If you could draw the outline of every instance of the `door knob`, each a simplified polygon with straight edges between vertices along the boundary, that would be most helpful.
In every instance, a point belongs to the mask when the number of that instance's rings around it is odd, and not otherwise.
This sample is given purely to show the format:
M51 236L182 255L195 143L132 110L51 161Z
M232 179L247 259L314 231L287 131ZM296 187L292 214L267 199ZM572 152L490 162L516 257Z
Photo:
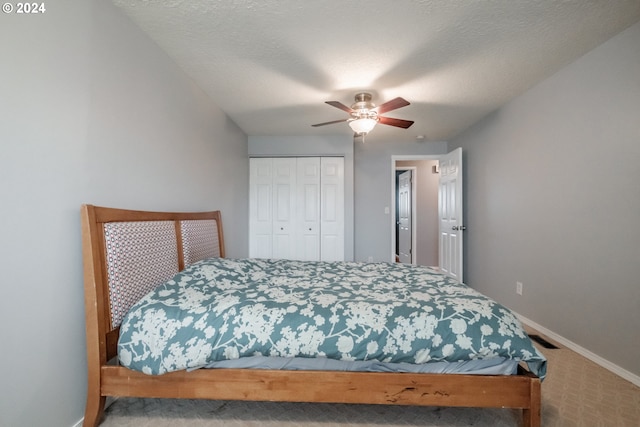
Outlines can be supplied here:
M466 226L454 226L453 225L452 230L457 231L457 230L462 231L466 230Z

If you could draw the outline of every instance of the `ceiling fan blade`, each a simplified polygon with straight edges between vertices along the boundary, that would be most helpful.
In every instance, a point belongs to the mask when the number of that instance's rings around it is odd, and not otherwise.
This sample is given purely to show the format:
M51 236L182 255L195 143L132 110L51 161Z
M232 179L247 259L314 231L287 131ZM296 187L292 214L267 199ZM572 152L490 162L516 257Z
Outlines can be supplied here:
M311 126L316 127L333 124L342 122L346 122L348 119L341 119L343 120L338 120L327 122L316 124L311 125Z
M406 129L410 127L414 122L414 121L405 120L401 119L385 117L378 116L379 122L379 123L383 124L402 128Z
M376 110L377 110L378 114L383 114L386 112L410 105L410 103L401 97L398 97L393 99L378 106Z
M326 101L326 103L330 105L340 109L349 113L353 112L353 110L349 107L343 104L338 101Z

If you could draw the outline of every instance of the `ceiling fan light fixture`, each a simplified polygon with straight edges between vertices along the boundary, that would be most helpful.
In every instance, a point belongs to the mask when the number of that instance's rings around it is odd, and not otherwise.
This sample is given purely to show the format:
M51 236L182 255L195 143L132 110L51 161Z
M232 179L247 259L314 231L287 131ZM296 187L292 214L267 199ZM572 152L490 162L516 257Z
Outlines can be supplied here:
M349 107L338 101L325 101L325 103L339 109L349 113L350 118L315 124L310 126L316 127L338 123L347 122L352 130L354 131L356 136L363 136L370 132L378 122L384 125L392 126L405 129L409 128L414 122L412 121L388 117L381 115L387 112L410 105L410 103L401 97L397 97L378 106L371 102L372 96L370 93L363 92L355 95L355 103Z
M366 134L370 132L375 126L377 122L377 120L370 118L360 118L349 121L349 125L352 130L357 134Z

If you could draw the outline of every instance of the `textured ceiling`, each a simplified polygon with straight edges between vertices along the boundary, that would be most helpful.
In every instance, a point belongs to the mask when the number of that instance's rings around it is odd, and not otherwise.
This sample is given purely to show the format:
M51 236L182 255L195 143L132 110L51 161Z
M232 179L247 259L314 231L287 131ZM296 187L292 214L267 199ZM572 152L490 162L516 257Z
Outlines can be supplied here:
M314 1L292 0L112 0L115 4L175 60L248 135L295 135L352 134L346 123L314 128L310 124L346 118L347 113L323 103L333 99L351 106L355 92L365 90L373 93L376 105L401 95L412 104L384 115L416 121L409 130L380 125L367 137L394 140L408 140L424 134L426 140L448 140L513 98L640 19L640 0L332 0Z

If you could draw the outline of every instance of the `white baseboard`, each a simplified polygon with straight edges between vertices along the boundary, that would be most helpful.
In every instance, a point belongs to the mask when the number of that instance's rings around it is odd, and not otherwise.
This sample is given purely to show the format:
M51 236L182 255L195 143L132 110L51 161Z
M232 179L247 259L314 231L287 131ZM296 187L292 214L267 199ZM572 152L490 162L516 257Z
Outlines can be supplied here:
M546 336L572 350L588 359L606 369L639 387L640 387L640 376L634 374L578 345L567 339L557 334L529 319L517 313L514 314L525 324L538 331Z

